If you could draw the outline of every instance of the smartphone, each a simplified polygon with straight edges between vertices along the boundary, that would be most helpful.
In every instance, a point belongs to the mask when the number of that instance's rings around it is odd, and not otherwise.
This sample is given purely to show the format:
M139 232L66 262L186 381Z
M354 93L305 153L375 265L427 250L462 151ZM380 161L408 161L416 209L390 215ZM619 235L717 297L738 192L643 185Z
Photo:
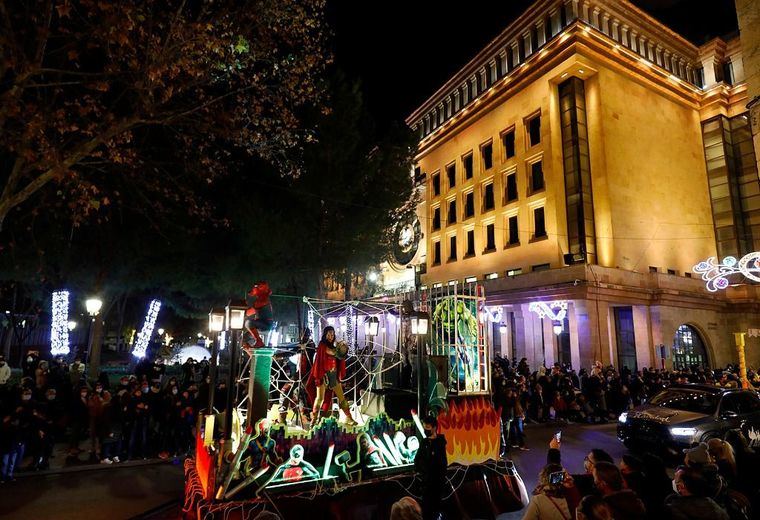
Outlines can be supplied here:
M565 473L564 471L560 471L558 472L554 472L549 475L549 481L551 485L555 485L560 484L564 481L565 477Z
M560 430L555 433L555 439L558 441L556 442L561 442L561 437L562 433L561 430Z

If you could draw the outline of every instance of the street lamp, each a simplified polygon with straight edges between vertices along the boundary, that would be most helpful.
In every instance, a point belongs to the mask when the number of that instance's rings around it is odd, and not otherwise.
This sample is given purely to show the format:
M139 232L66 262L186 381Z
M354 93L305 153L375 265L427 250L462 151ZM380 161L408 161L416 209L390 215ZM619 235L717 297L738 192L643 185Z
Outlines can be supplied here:
M85 303L88 314L92 317L94 317L98 315L102 307L103 302L98 298L88 298Z
M77 324L77 322L72 320L73 321L68 321L67 325L68 329L70 332L74 330L76 328Z
M560 322L556 321L555 321L553 325L553 331L555 335L560 335L563 331L563 326Z
M243 328L245 321L245 315L247 308L246 300L230 300L225 309L225 330L231 332L230 337L230 359L227 390L224 429L224 441L231 441L234 400L237 388L238 364L240 355L238 345L240 332Z
M424 352L426 345L424 340L428 333L428 328L429 316L426 312L418 311L412 311L410 314L411 329L412 333L415 337L417 366L417 412L420 416L424 413L423 406L425 403L422 397L426 394L424 384L425 384L423 367L427 368L424 356Z
M159 336L163 336L165 332L165 329L161 328L160 327L157 331Z
M208 328L213 338L210 367L210 375L212 384L210 386L207 412L208 416L213 414L213 407L217 373L218 357L218 353L220 349L220 345L219 334L223 331L225 322L225 308L212 308L209 313L209 323Z
M503 334L506 333L507 333L507 325L503 323L502 322L499 326L499 332Z
M411 321L411 326L412 334L419 336L427 335L428 329L428 317L426 313L417 313L417 316L412 316Z
M209 316L209 332L215 333L219 333L224 329L225 319L225 309L219 308L215 308L210 311Z
M377 316L372 316L364 321L364 326L365 336L373 337L378 335L379 327L379 320Z

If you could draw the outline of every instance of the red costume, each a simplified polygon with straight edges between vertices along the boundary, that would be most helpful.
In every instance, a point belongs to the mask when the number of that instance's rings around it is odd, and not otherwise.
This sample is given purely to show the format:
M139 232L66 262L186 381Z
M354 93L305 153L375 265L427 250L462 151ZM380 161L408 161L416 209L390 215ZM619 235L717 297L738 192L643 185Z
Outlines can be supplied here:
M328 354L326 349L332 348L328 342L320 341L314 358L314 362L311 373L311 376L315 381L317 385L321 384L327 372L333 369L337 369L339 381L345 378L346 374L346 360L338 360L333 356Z

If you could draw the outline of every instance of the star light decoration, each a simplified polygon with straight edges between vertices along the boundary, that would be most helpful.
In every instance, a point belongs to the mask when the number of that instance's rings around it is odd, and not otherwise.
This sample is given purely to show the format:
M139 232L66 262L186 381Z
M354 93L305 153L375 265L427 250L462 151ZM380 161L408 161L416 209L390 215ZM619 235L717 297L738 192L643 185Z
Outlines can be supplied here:
M158 314L162 303L158 300L154 299L150 303L143 327L138 334L132 354L138 358L143 358L146 354L148 345L152 336Z
M734 256L726 256L721 263L715 257L711 257L706 260L701 262L694 266L694 272L701 274L702 279L706 282L707 291L714 292L725 289L730 285L728 277L735 274L740 274L753 281L760 282L760 252L752 252L737 260Z
M531 302L529 305L529 310L537 314L541 318L548 317L553 321L557 321L561 322L566 317L568 305L567 300L555 300L557 301L545 302Z
M52 292L52 313L51 336L51 353L53 356L66 355L70 353L69 342L68 313L69 313L69 292L65 290Z

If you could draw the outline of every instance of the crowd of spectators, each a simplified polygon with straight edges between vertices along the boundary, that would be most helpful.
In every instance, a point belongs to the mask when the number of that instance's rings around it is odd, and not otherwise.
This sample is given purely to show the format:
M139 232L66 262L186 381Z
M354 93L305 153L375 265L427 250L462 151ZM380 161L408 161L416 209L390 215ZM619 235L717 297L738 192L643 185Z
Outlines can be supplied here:
M541 471L538 483L523 516L524 520L568 520L574 518L581 520L626 520L649 519L682 520L749 520L760 505L760 480L755 469L760 457L748 447L747 439L736 429L725 440L714 439L685 451L682 462L677 467L672 478L668 475L665 464L656 454L644 453L639 456L627 454L616 464L608 453L600 449L592 449L585 458L583 472L572 474L563 466L560 449L561 442L553 437L549 447L546 466Z
M143 360L135 366L133 374L118 374L110 378L102 371L96 380L87 380L84 363L78 358L69 363L61 356L47 362L31 352L23 361L20 381L11 382L9 364L0 356L0 478L3 483L14 480L16 471L48 470L53 453L63 453L63 465L90 463L110 464L136 459L181 457L191 450L197 412L208 405L210 386L208 363L189 360L175 370L178 376L167 376L164 362ZM222 384L215 389L214 406L221 410L226 400L226 387Z
M577 372L571 367L557 363L549 368L542 366L532 371L525 358L511 361L497 355L492 362L492 384L494 405L502 413L502 437L503 453L512 448L526 449L524 424L558 421L568 424L577 423L602 423L616 420L620 413L641 404L658 392L674 383L698 383L730 388L740 387L738 368L730 365L723 369L714 371L696 367L679 370L666 370L655 368L645 368L639 371L633 371L624 366L619 372L612 366L603 367L598 361L588 371L584 368ZM760 389L760 373L748 368L747 376L750 383Z

